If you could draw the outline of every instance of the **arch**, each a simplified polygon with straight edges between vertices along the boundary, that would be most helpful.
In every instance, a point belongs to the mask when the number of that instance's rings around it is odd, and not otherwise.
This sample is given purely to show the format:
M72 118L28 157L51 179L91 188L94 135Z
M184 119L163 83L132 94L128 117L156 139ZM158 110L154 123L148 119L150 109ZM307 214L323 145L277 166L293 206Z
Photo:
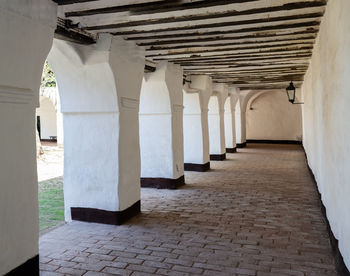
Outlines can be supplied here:
M300 105L291 105L288 101L284 90L267 90L256 93L250 100L250 104L254 103L254 110L247 109L247 139L252 140L285 140L300 141L302 136L302 128L301 109Z
M60 40L54 39L52 47L47 59L55 74L57 81L62 112L97 112L101 111L108 112L118 112L117 89L112 69L109 63L108 51L99 51L93 46L83 46L69 43ZM102 78L104 81L100 81Z

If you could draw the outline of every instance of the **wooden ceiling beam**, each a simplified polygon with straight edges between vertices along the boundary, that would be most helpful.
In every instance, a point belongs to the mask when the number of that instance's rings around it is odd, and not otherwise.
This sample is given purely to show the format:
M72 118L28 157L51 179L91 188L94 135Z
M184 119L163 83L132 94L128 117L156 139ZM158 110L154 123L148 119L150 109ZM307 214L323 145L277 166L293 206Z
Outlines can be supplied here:
M202 37L186 39L160 40L153 40L145 42L136 42L140 46L160 46L164 45L183 44L192 43L209 42L213 42L225 40L234 40L236 41L254 39L264 39L275 38L277 41L280 37L281 40L288 36L296 37L297 38L305 36L315 38L318 31L318 29L311 29L307 30L289 33L277 34L276 32L270 33L263 32L261 33L256 33L247 35L231 36L222 35L218 36L214 36Z
M145 49L148 50L157 51L168 50L181 49L192 48L205 48L212 47L231 46L235 46L251 44L257 44L257 48L267 43L269 43L284 42L286 46L287 44L288 46L289 42L293 43L296 41L303 41L307 40L311 42L313 44L315 40L315 36L308 36L310 37L297 38L283 39L279 40L273 39L274 40L257 41L235 42L218 43L208 44L191 44L189 45L187 44L175 46L152 46L148 48Z
M311 28L316 26L319 27L320 22L316 20L310 20L312 21L296 23L283 24L268 26L242 28L234 30L222 31L197 31L190 33L184 33L178 36L182 38L189 37L197 36L218 35L233 34L250 32L277 31L289 30L293 28L297 28L304 27ZM155 34L151 36L130 36L125 32L111 32L112 35L123 36L128 40L142 40L151 38L154 39L159 39L174 38L174 34L165 34L157 35ZM130 33L129 35L136 34L134 33Z
M312 49L313 47L313 43L302 43L294 42L296 43L291 43L287 45L286 44L268 45L262 45L258 47L254 46L244 47L220 48L216 49L198 50L181 51L176 52L170 51L168 53L160 54L162 53L156 54L147 54L147 51L146 53L146 57L155 57L166 56L183 55L204 54L215 52L239 51L250 50L254 50L261 51L261 49L272 49L277 48L282 51L295 50ZM241 52L241 54L246 54L243 52Z

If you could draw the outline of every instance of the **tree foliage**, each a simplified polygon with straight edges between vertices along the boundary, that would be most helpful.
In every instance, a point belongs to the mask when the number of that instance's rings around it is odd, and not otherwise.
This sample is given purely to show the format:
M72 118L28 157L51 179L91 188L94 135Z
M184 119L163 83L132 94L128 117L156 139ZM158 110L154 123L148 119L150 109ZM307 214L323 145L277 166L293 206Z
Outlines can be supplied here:
M42 77L41 83L41 87L56 87L56 81L53 70L52 70L47 61L46 61L44 65Z

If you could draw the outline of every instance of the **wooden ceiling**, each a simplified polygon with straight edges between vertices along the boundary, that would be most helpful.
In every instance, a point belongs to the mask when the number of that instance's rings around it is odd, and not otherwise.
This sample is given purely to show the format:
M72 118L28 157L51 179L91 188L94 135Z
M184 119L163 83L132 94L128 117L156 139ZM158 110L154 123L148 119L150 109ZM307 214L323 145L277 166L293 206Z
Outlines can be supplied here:
M59 18L64 19L70 19L74 23L81 23L82 29L78 30L73 28L69 33L77 31L93 39L100 33L107 32L134 41L139 45L145 47L147 60L154 62L165 60L180 64L184 69L184 74L206 74L211 75L214 81L233 84L243 89L264 89L285 88L291 79L299 87L307 68L321 19L324 13L327 0L172 0L165 1L155 0L53 0L59 4Z

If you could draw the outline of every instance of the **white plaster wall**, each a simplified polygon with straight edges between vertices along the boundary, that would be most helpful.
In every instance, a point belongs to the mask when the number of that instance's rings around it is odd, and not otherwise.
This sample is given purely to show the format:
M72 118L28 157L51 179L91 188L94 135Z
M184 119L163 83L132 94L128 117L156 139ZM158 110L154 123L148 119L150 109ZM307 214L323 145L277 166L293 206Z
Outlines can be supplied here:
M288 100L285 90L271 90L257 95L256 99L253 96L247 107L246 113L247 127L247 139L276 140L286 140L301 141L302 135L301 105L291 104Z
M52 102L48 98L44 97L40 97L40 107L36 109L36 116L40 116L40 121L41 139L50 139L50 136L57 136L57 120L56 111L54 106Z
M21 1L17 0L0 1L0 89L0 133L0 247L1 251L0 258L0 275L4 274L38 254L39 223L38 218L38 195L36 166L35 109L39 103L39 89L43 65L52 42L56 21L56 6L52 1L36 0Z
M175 179L183 175L183 166L184 161L183 152L183 138L182 113L183 109L182 100L182 71L180 67L166 62L158 64L155 72L147 74L144 78L141 90L140 103L140 111L139 115L140 125L141 168L141 177L158 177Z
M327 5L326 12L322 21L319 34L314 49L311 64L306 75L302 88L305 104L303 108L303 127L304 131L303 140L304 147L308 157L308 161L317 181L318 187L322 195L322 201L326 208L328 219L330 223L332 232L339 241L339 249L349 270L350 268L350 187L349 183L350 175L350 143L350 111L349 107L350 99L350 87L349 83L350 69L350 19L348 14L350 10L350 0L330 0Z

